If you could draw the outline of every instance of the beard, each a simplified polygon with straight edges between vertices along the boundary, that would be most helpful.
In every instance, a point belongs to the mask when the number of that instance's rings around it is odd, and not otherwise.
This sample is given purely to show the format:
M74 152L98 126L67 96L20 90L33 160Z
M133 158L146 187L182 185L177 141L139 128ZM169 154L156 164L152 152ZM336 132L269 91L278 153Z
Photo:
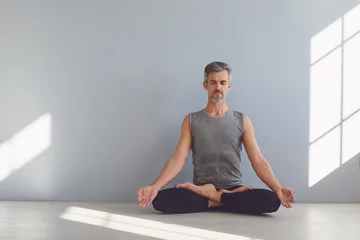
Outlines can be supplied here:
M218 96L214 93L211 97L211 100L215 103L221 103L219 102L223 101L224 98L221 92L221 97L216 97Z

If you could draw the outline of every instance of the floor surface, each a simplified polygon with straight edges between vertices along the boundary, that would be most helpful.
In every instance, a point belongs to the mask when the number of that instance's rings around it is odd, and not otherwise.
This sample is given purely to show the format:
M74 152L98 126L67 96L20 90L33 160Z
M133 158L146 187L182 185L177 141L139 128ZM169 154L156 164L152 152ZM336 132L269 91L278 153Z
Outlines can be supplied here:
M278 212L271 214L256 216L218 212L204 212L200 213L171 215L159 213L151 207L141 208L135 203L100 203L68 202L0 202L0 240L6 240L73 239L79 240L106 239L122 239L127 240L144 239L190 239L194 240L215 239L231 239L248 240L252 239L271 240L296 240L300 239L309 240L360 240L360 204L295 204L292 209L281 208Z

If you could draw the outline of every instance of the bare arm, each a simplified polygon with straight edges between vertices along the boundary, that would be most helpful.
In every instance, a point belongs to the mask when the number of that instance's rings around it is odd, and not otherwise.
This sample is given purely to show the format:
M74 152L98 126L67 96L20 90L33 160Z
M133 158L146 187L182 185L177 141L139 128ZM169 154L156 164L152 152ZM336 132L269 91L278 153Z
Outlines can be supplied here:
M181 136L174 154L167 162L164 167L162 171L158 177L152 185L156 187L159 190L169 183L171 181L179 174L183 167L190 152L192 142L190 128L190 119L188 114L184 119L181 130Z
M275 192L282 188L281 184L278 181L275 177L271 167L268 162L262 154L257 143L255 136L255 132L252 124L248 116L245 116L244 121L244 127L243 142L249 159L253 168L258 176L269 188Z

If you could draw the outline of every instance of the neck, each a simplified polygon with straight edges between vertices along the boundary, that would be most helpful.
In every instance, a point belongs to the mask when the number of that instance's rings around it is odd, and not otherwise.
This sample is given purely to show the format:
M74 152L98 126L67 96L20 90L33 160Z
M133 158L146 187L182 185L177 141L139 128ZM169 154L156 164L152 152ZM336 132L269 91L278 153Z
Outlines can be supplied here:
M204 110L209 114L215 116L221 116L225 115L229 110L229 107L227 105L225 101L223 101L219 103L215 103L211 100L209 99L208 103Z

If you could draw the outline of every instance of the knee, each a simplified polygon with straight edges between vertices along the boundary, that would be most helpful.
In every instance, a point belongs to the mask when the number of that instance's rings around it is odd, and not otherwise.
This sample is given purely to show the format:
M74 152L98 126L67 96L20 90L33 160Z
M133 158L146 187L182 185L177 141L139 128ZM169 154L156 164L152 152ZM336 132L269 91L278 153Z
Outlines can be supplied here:
M164 196L163 198L162 194L163 196L162 191L159 191L157 195L153 201L152 200L152 205L154 209L161 212L165 212L165 208L166 204L164 201Z
M272 192L271 191L269 195L268 207L268 211L269 213L278 211L278 210L280 207L281 203L276 193Z
M264 189L257 189L259 190L255 190L258 195L259 199L260 200L259 203L261 205L259 208L259 212L264 213L272 213L278 211L279 207L280 207L281 203L276 193L270 190Z
M157 196L155 198L152 202L153 208L158 211L164 213L175 213L176 211L176 207L177 203L176 199L173 198L176 197L175 191L179 189L171 188L167 188L169 189L164 189L158 192Z

